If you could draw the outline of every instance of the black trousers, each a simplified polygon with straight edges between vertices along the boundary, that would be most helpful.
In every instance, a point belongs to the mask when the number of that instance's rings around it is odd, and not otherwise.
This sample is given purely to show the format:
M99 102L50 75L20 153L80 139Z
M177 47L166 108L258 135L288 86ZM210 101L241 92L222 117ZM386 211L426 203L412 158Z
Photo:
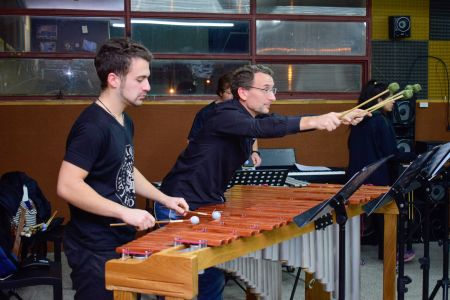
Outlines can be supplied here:
M64 236L64 249L69 265L72 269L71 276L73 287L76 291L75 296L75 300L86 300L90 299L101 300L113 300L113 292L105 289L105 265L106 261L119 257L120 255L114 251L94 251L84 248L69 236Z

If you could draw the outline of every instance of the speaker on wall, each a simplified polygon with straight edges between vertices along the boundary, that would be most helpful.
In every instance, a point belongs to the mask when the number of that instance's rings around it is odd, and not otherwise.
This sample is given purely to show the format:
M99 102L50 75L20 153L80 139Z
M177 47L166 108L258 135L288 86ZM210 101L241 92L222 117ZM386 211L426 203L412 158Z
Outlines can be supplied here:
M410 16L390 16L389 19L389 35L390 39L395 39L409 37L411 36L411 21Z

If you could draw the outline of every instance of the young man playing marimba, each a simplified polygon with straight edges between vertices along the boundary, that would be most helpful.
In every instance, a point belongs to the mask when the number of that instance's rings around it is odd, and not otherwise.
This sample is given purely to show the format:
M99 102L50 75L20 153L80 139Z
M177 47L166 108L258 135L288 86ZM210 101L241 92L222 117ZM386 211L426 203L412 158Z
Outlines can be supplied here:
M273 138L315 129L332 131L342 124L350 124L357 125L368 113L361 110L355 110L342 117L340 113L332 112L324 115L303 117L293 116L269 115L271 103L276 100L272 69L261 65L249 65L238 69L233 73L232 86L233 100L218 104L195 139L189 143L187 147L178 158L173 168L163 180L161 190L166 194L177 197L183 197L188 201L190 208L194 210L203 205L225 202L224 193L228 184L234 173L248 158L252 150L253 138ZM224 279L223 272L215 268L206 269L204 274L199 276L199 300L209 300L222 299L222 292L224 285ZM159 219L166 219L170 217L177 217L175 213L156 203L155 210L155 216Z
M132 120L123 110L128 106L140 106L150 89L149 83L151 54L144 46L122 39L107 41L99 50L95 59L95 65L101 84L101 92L98 98L82 112L71 129L67 142L65 155L60 169L57 187L58 195L69 203L71 218L65 229L64 240L64 250L72 271L71 275L73 287L76 291L75 299L94 299L98 300L113 299L113 292L105 290L105 264L107 260L119 257L114 248L132 240L135 236L136 229L144 230L155 225L154 217L145 210L136 209L135 193L147 198L153 199L183 215L188 208L184 199L167 196L155 188L138 170L134 165L133 126ZM110 227L110 223L123 222L132 226Z

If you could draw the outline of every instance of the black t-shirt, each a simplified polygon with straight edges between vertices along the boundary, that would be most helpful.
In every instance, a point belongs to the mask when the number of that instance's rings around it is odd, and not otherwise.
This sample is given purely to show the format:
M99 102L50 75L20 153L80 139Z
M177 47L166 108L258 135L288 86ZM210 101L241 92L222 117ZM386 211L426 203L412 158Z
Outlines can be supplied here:
M134 131L132 120L124 113L124 126L120 125L114 117L96 104L92 104L85 109L74 123L67 140L66 149L64 160L85 170L89 173L85 180L86 183L102 196L127 207L135 207L136 203L134 184L134 147L132 142ZM114 218L106 217L87 212L69 204L71 219L67 226L67 232L73 238L86 247L95 250L111 250L133 239L136 231L130 226L122 227L110 227L109 223L122 222Z
M216 105L217 105L214 101L209 104L205 106L200 110L197 113L195 117L190 131L188 136L188 140L191 141L196 137L206 121L210 116L213 112Z
M194 140L192 140L178 158L173 168L163 180L161 190L171 196L184 197L192 209L208 204L224 202L223 194L235 170L239 168L248 158L251 152L253 142L253 138L267 138L280 137L299 132L300 117L289 117L271 114L254 118L249 113L237 100L231 100L215 106L210 116Z

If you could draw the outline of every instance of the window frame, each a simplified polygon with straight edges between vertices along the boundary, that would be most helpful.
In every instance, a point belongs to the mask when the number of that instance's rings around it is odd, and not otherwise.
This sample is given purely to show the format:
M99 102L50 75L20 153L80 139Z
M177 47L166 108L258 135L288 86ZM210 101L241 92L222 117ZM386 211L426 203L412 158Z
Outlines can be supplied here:
M157 12L143 12L131 11L131 0L124 0L124 11L65 10L61 9L50 10L46 9L3 9L1 14L11 16L50 16L73 17L112 17L123 18L125 24L124 37L131 37L131 18L181 19L210 20L232 20L249 22L249 54L177 54L153 53L154 59L176 59L227 60L247 60L254 64L275 63L304 64L319 64L323 63L332 64L348 63L361 65L362 70L361 79L361 85L369 79L371 72L371 30L372 26L371 17L371 0L366 0L366 16L328 16L264 14L256 14L256 0L250 0L250 14L229 14L195 13ZM291 21L344 22L366 22L366 53L362 56L319 56L297 55L256 55L256 20L275 20ZM79 53L75 52L69 53L54 52L50 53L34 52L0 52L0 59L11 58L68 59L93 59L96 55L92 53ZM277 99L284 100L297 99L295 100L306 99L348 100L357 98L360 93L300 92L281 92L277 93ZM166 96L157 96L158 100L211 100L211 95L168 95ZM17 100L32 100L53 99L49 96L4 96L0 96L0 101ZM65 96L73 100L81 100L92 99L92 96ZM152 101L154 97L150 96L146 98ZM58 99L58 95L52 98ZM274 79L276 83L276 73Z

